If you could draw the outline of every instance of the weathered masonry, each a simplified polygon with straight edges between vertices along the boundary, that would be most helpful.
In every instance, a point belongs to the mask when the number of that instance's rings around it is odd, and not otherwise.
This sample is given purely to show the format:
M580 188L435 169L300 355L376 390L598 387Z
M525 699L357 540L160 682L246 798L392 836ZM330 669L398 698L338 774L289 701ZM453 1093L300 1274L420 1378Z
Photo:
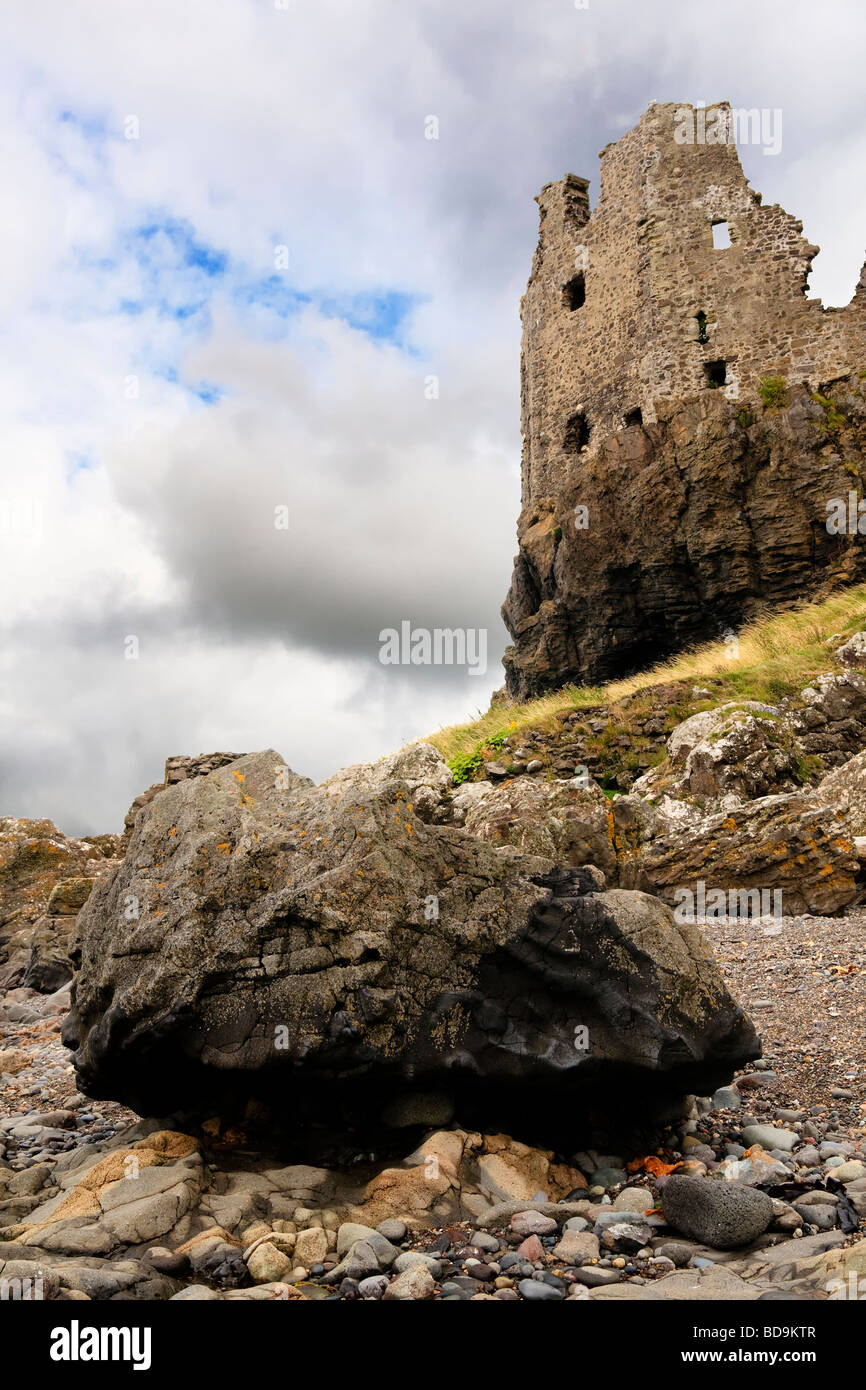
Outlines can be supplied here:
M587 180L571 174L541 190L539 241L523 306L523 362L524 503L555 490L576 454L626 425L655 422L660 399L686 400L704 391L721 389L730 400L753 400L761 377L777 374L818 387L866 358L866 276L862 276L852 302L843 310L825 310L819 300L808 298L808 274L818 249L802 236L802 224L777 205L765 206L746 180L738 158L728 103L698 111L690 106L652 105L635 128L601 152L601 192L596 210L590 215Z

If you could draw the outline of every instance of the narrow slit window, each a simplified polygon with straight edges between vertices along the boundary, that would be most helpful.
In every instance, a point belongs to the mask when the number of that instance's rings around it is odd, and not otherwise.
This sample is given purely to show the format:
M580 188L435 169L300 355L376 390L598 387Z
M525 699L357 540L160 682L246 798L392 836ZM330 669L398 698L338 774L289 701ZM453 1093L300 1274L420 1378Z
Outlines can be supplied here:
M569 311L574 311L583 307L586 297L585 276L583 272L579 272L567 282L563 289L563 295Z
M708 333L708 317L705 311L701 310L695 316L698 328L698 336L697 341L702 344L706 344L709 340Z
M564 451L568 453L577 453L583 448L588 446L590 438L590 428L585 412L577 412L568 418L563 445Z
M712 388L717 388L722 387L726 384L727 372L727 365L724 359L705 363L704 368L708 386Z
M727 249L731 246L731 242L729 224L727 221L717 221L712 224L713 245L715 250L723 249Z

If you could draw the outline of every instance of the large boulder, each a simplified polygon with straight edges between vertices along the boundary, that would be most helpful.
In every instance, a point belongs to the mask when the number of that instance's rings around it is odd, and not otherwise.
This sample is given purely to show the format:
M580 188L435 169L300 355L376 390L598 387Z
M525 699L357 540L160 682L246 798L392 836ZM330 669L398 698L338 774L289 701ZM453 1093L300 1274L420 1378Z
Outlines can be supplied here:
M268 750L166 788L139 813L127 856L111 877L98 885L78 919L77 970L64 1040L74 1051L79 1084L91 1095L122 1099L142 1113L162 1114L256 1097L300 1125L305 1116L362 1122L411 1087L453 1094L460 1122L477 1125L489 1115L504 1128L525 1118L536 1130L579 1127L594 1104L619 1113L632 1097L640 1110L653 1108L686 1091L709 1092L759 1050L753 1027L730 995L698 930L676 923L661 902L640 892L606 891L598 869L556 869L550 860L492 846L453 826L428 825L414 812L409 785L391 777L378 788L356 783L317 789Z

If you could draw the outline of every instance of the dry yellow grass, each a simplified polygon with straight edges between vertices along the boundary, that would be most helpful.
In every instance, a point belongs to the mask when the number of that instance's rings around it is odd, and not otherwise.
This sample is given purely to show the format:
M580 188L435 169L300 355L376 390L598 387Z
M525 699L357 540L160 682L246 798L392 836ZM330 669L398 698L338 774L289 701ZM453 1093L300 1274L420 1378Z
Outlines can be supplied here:
M552 727L561 711L598 704L612 705L644 689L664 683L697 682L709 688L713 697L770 700L795 692L815 676L833 668L833 659L825 644L830 636L866 628L866 584L857 585L797 608L757 618L738 631L736 645L723 640L706 643L636 675L595 687L570 685L548 695L522 703L497 704L473 721L440 729L425 740L435 745L448 760L471 752L480 742L504 733L511 735L527 729Z

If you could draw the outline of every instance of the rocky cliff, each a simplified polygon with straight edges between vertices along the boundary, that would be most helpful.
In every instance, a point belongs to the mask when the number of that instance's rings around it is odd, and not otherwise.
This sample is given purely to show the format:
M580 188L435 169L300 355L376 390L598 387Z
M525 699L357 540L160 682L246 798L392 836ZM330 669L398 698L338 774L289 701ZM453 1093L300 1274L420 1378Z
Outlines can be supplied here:
M719 392L661 406L656 424L634 424L613 434L563 474L557 493L536 499L520 514L518 554L503 616L514 641L504 657L509 691L522 698L571 682L592 684L640 669L680 649L734 630L769 604L783 606L866 575L866 555L855 516L853 534L849 530L849 494L863 495L866 465L866 379L857 373L825 386L829 394L818 401L804 384L787 390L780 405L736 404ZM833 529L844 513L844 530Z

